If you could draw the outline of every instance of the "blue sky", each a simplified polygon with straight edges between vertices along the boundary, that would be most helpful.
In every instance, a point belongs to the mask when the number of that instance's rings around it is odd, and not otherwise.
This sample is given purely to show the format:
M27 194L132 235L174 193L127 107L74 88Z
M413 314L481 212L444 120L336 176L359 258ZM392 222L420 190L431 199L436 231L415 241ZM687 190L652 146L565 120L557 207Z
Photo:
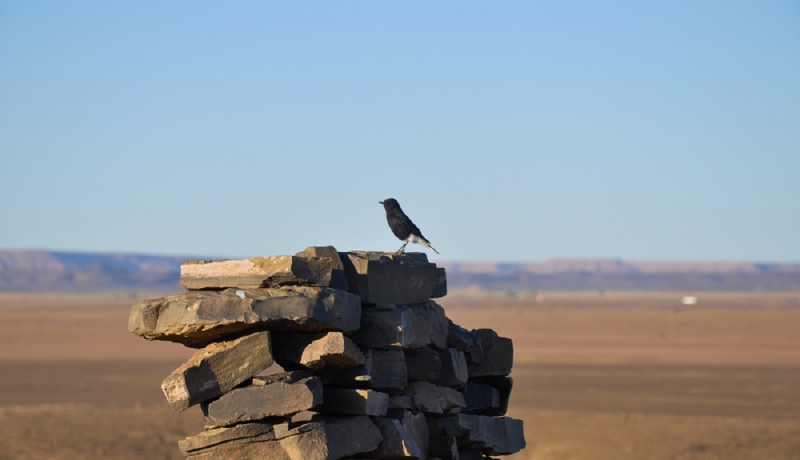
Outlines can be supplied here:
M0 248L42 248L63 250L246 256L293 253L309 245L333 244L339 249L395 250L401 245L388 230L379 200L395 196L445 260L540 260L551 257L621 257L627 259L800 261L800 3L795 1L557 2L362 2L12 2L0 0Z

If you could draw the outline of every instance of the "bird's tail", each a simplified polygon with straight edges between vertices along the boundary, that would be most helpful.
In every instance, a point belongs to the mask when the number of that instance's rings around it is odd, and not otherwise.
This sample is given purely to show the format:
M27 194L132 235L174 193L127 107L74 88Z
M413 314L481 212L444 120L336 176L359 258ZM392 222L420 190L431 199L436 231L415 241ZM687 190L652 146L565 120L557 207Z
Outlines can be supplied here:
M423 238L420 238L420 243L422 244L429 249L433 251L438 255L439 254L437 250L431 246L430 242L427 240Z

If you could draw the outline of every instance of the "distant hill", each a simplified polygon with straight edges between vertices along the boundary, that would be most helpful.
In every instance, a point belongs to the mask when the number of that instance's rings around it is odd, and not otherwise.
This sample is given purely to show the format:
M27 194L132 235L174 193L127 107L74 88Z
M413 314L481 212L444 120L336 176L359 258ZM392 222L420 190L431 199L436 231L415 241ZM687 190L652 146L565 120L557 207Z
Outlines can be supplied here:
M446 267L448 275L448 287L452 289L466 288L490 290L633 290L688 291L791 291L800 290L800 264L796 263L706 262L625 261L618 259L551 259L543 262L533 263L472 263L456 262L439 264Z
M447 269L449 289L509 290L516 291L549 290L648 290L675 291L800 291L800 263L701 262L624 261L619 259L551 259L543 262L525 263L463 262L436 262ZM38 250L0 250L0 291L11 292L178 291L182 289L179 283L179 266L183 260L205 258L194 256L155 256L151 255L61 252Z
M179 264L188 257L124 254L82 253L56 252L36 250L0 250L0 291L25 292L83 292L133 290L175 291L181 289L179 282Z

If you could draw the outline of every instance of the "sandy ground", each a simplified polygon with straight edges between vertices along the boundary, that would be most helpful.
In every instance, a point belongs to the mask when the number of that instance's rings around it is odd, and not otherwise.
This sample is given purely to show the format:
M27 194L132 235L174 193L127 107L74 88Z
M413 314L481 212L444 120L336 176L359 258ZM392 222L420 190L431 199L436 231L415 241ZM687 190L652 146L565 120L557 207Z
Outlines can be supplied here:
M599 293L473 294L457 292L440 301L451 319L468 328L490 327L515 341L516 365L512 374L515 384L509 415L525 420L528 448L510 459L800 459L800 293L764 294L728 294L696 293L698 305L683 306L678 293ZM203 422L196 407L175 415L160 393L160 381L193 351L172 343L148 342L127 332L128 308L139 298L154 295L0 295L0 460L55 459L181 459L176 440L201 431Z

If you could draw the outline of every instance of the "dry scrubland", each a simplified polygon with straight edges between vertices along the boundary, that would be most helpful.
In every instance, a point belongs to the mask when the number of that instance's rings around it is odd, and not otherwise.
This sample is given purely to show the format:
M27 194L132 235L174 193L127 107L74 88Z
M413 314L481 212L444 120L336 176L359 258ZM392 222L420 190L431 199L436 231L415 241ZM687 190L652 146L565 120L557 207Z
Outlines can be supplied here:
M525 419L528 448L512 459L800 459L800 293L735 294L699 293L697 306L682 306L679 293L549 293L508 295L461 292L440 300L451 319L467 328L489 327L514 340L516 350L515 383L509 416ZM0 460L57 459L183 459L176 446L177 439L201 431L203 422L198 410L174 414L160 392L160 381L192 353L178 344L147 342L127 332L127 315L136 295L28 295L0 294Z

